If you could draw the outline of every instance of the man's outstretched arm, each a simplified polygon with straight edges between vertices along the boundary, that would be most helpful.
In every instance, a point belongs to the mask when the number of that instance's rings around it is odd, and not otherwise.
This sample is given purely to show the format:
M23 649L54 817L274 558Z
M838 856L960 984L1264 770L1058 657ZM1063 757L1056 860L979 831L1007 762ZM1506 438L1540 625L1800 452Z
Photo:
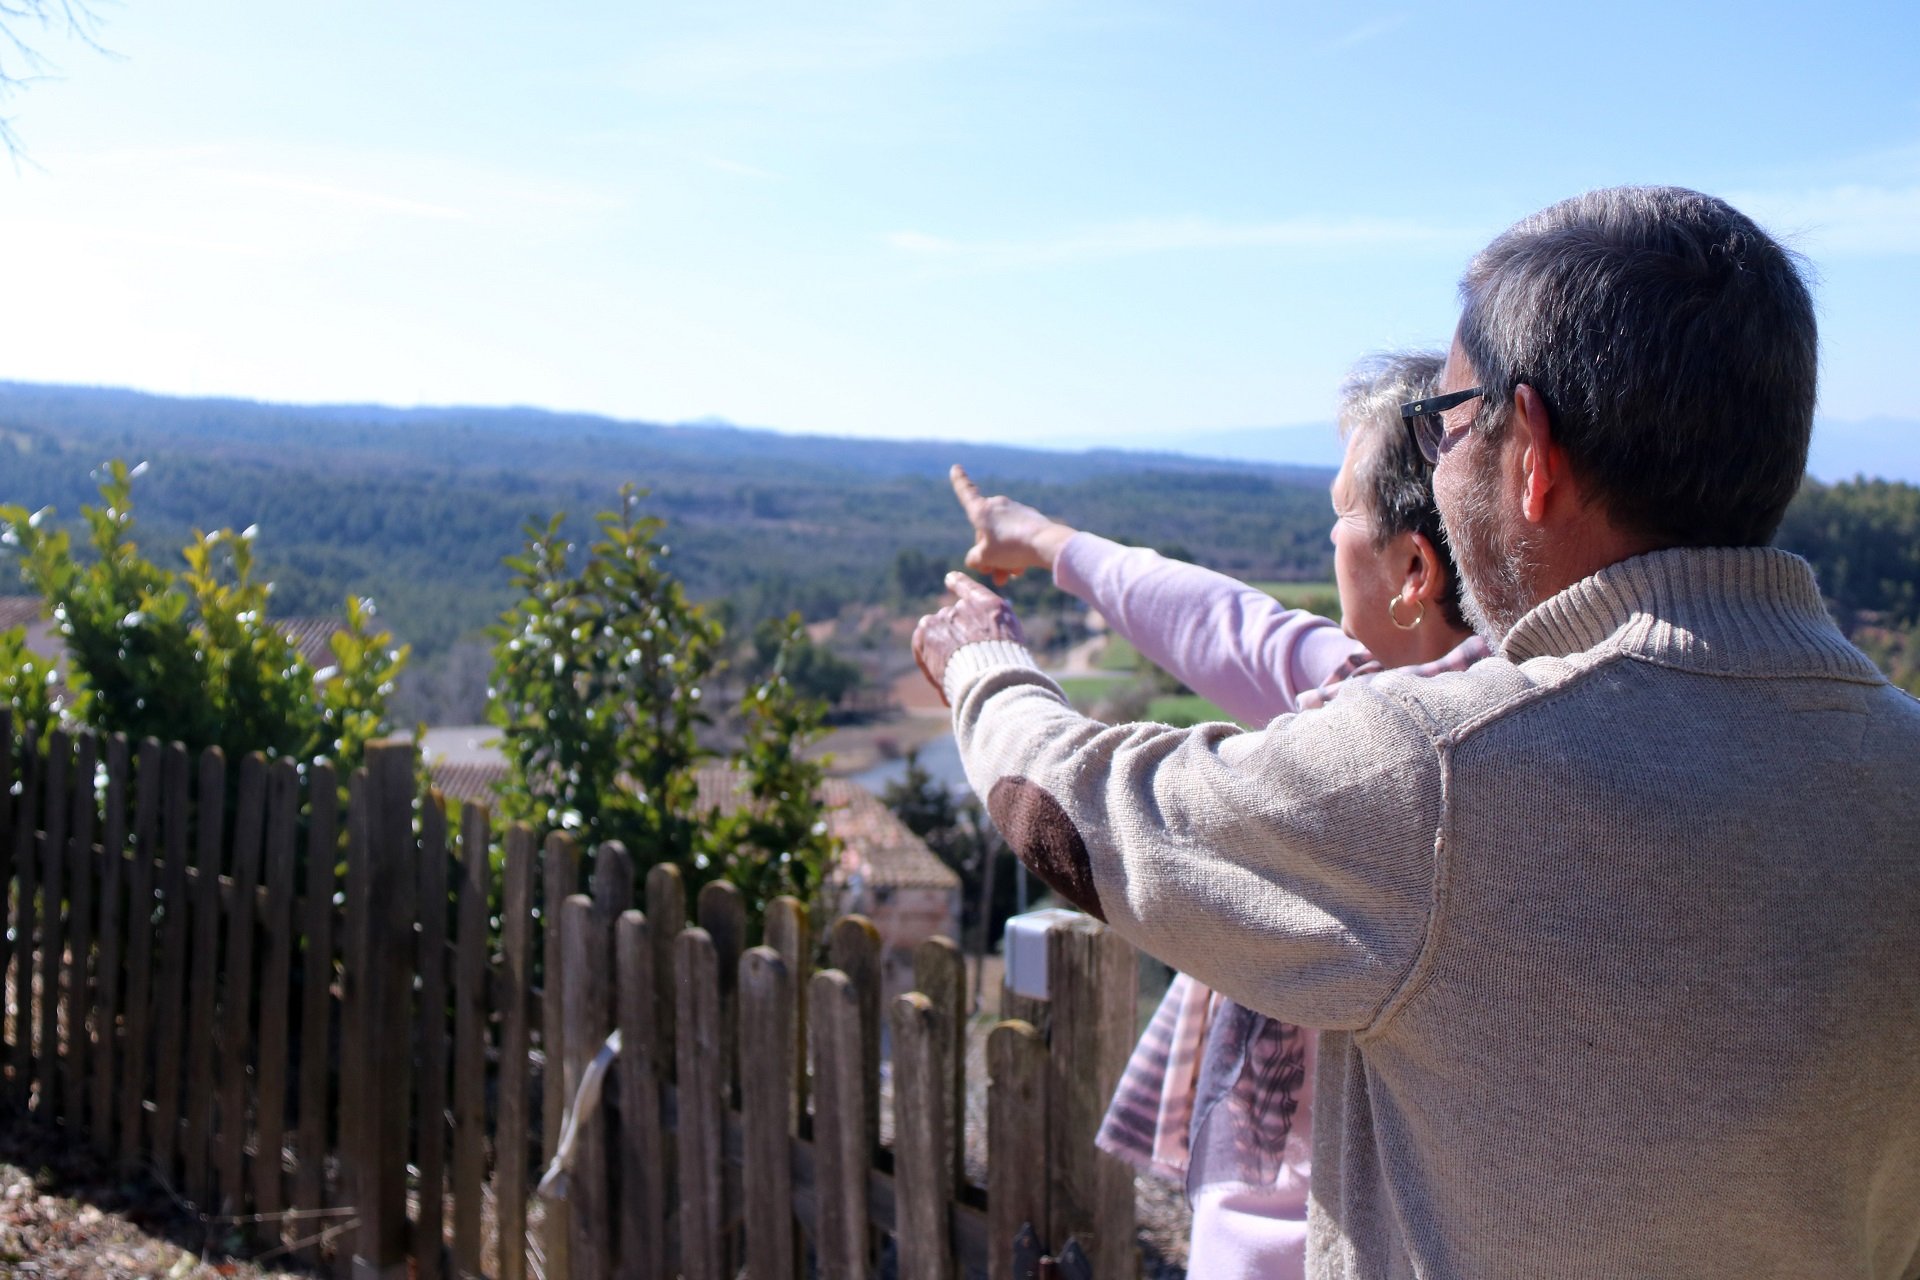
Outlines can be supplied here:
M975 581L954 575L955 604L923 620L914 640L921 665L954 705L956 735L970 781L1016 853L1061 894L1105 920L1136 944L1248 1006L1308 1026L1351 1029L1371 1026L1410 971L1425 942L1432 904L1434 846L1441 815L1440 773L1435 746L1401 705L1375 691L1260 733L1218 725L1180 731L1155 725L1106 726L1076 714L1027 656L1006 603Z

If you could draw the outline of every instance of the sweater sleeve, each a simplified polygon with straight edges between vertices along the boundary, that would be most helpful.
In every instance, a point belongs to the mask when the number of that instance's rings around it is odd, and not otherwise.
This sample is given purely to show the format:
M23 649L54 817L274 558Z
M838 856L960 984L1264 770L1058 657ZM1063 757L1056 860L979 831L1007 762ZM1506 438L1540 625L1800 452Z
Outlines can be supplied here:
M1066 543L1054 566L1055 584L1089 604L1148 659L1244 723L1257 725L1296 708L1300 693L1319 687L1344 663L1369 659L1365 649L1326 617L1284 607L1267 594L1223 574L1080 531Z
M970 782L1016 854L1062 895L1105 920L1131 942L1246 1006L1302 1026L1362 1030L1379 1018L1424 948L1431 916L1442 797L1439 751L1416 717L1377 684L1353 691L1321 711L1278 719L1262 732L1215 724L1180 731L1157 725L1106 726L1076 714L1031 660L1005 646L981 644L959 650L947 669L957 739Z

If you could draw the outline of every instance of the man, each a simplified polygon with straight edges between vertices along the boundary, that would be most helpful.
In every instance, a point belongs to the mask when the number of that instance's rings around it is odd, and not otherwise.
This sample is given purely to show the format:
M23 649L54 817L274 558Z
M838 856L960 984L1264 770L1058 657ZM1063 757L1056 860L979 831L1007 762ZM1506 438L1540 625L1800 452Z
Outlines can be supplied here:
M1011 845L1058 890L1160 957L1253 1009L1322 1029L1309 1273L1332 1277L1920 1275L1920 705L1891 686L1830 622L1807 564L1766 545L1801 477L1811 425L1817 351L1811 302L1788 254L1726 203L1682 189L1617 189L1567 200L1515 226L1476 257L1463 282L1463 314L1438 396L1409 406L1475 619L1499 653L1465 673L1416 680L1391 674L1309 716L1279 718L1263 732L1100 725L1077 716L1033 663L1002 600L956 574L958 603L921 621L915 653L950 701L968 775Z

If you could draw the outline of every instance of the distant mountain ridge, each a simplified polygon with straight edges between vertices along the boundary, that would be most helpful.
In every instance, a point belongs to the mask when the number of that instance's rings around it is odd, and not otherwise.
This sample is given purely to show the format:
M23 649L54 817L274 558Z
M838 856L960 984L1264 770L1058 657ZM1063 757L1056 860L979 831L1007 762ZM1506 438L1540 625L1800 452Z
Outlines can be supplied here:
M1052 449L975 442L801 435L714 422L669 424L523 407L396 407L352 404L296 406L227 398L181 398L121 389L0 381L0 427L12 420L95 438L162 439L228 448L324 453L327 449L430 456L454 466L535 466L547 473L581 470L604 475L608 453L636 459L649 456L682 463L750 460L757 464L868 475L941 477L956 460L978 475L1047 483L1074 483L1104 475L1150 471L1176 472L1251 471L1285 483L1326 484L1326 463L1289 464L1283 460L1196 456L1192 450ZM328 434L322 443L313 433L323 424Z

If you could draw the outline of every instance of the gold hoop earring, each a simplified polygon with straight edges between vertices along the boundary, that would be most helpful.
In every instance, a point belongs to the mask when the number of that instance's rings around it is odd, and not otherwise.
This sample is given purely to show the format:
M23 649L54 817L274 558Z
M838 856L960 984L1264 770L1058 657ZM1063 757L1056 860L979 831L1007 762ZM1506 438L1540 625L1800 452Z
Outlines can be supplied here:
M1399 619L1396 608L1405 598L1397 596L1389 601L1387 609L1390 619L1396 628L1405 631L1410 631L1415 629L1423 622L1425 605L1424 600L1415 599L1417 612L1412 622L1402 623Z

